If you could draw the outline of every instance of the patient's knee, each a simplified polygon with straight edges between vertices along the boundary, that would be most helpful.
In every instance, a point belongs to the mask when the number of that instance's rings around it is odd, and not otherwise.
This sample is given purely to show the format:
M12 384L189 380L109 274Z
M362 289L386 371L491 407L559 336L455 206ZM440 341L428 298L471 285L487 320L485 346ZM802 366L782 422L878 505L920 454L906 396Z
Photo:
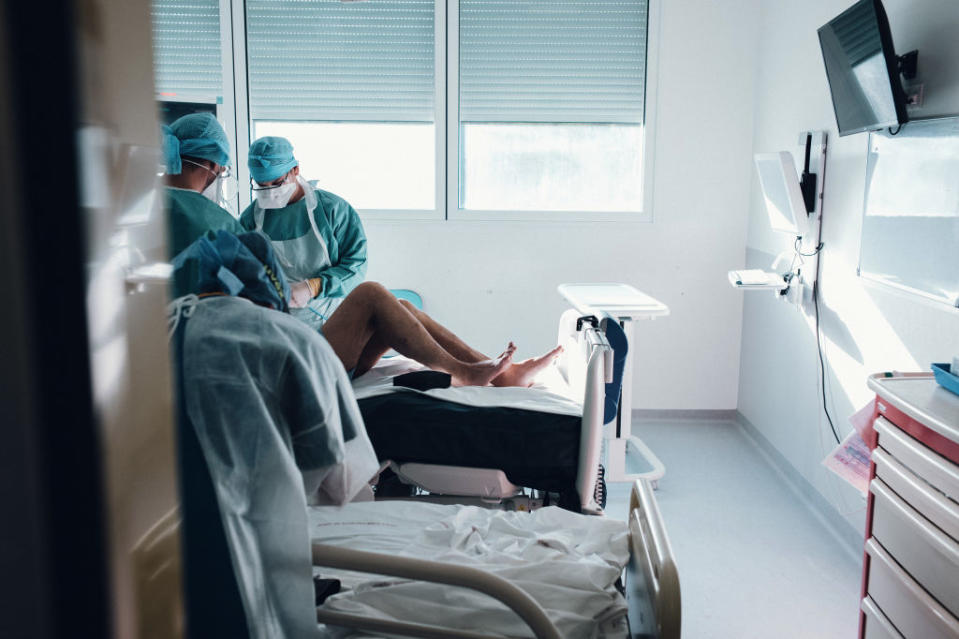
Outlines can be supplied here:
M376 299L386 296L392 296L388 289L378 282L367 281L358 285L354 290L352 294L369 301L374 304Z

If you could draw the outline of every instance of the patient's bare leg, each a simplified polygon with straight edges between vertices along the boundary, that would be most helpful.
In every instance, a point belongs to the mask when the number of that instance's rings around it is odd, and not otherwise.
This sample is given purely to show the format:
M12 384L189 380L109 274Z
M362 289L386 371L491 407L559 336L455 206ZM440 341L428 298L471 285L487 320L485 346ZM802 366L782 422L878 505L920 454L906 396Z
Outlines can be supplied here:
M496 386L516 386L527 387L531 385L538 374L550 365L553 361L562 351L563 347L559 345L544 355L519 362L514 362L501 374L492 380L492 384Z
M359 357L356 366L354 377L357 377L369 371L391 348L380 334L374 334L364 348Z
M323 326L323 334L347 370L356 368L356 374L363 374L389 347L434 369L450 373L454 385L485 385L509 367L514 348L510 348L498 358L472 362L459 359L443 348L414 316L382 285L366 281L347 296Z
M464 361L479 362L490 358L471 347L446 328L435 321L427 314L405 300L401 300L401 304L417 318L430 334L447 352ZM527 359L521 362L515 362L501 374L492 380L493 386L530 386L537 375L551 363L562 350L562 346L558 346L547 353L539 357Z
M464 342L451 331L434 320L427 314L405 299L399 302L412 314L416 317L433 338L448 352L460 360L470 362L476 362L490 359L486 355L474 349Z

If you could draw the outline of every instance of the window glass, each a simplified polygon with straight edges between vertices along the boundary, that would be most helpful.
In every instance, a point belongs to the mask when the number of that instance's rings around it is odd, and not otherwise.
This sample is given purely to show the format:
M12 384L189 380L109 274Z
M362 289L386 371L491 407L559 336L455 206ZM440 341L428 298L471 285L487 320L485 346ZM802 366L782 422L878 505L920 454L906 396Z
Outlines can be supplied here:
M561 2L504 2L500 0L460 0L459 9L459 206L466 209L487 210L642 211L645 75L648 9L646 0L565 0Z
M309 180L315 180L318 188L336 193L358 209L407 209L428 210L435 208L435 133L433 124L395 123L254 121L254 137L270 135L287 137L291 141L303 176Z
M306 178L319 180L319 187L339 194L356 207L366 209L436 209L435 45L434 0L380 0L376 2L343 2L339 0L247 0L247 37L250 108L254 138L266 135L282 135L291 139Z
M490 124L463 124L461 208L476 210L552 211L637 211L642 209L642 127L636 125L591 124L494 123Z

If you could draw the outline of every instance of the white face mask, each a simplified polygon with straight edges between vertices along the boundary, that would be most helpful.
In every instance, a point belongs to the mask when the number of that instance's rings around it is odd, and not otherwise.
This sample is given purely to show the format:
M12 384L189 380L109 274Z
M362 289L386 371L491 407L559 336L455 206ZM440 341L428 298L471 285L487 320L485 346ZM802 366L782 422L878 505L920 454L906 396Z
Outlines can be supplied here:
M218 204L220 200L219 196L220 192L219 185L220 187L220 179L215 179L202 191L202 195L211 201Z
M296 182L289 182L276 187L262 189L258 189L254 191L257 203L261 209L278 209L286 206L296 190L297 186Z
M236 180L232 175L229 167L225 167L224 170L218 173L201 164L185 158L184 157L183 161L201 168L214 175L215 179L200 193L205 197L211 201L221 206L226 206L232 198L236 196L237 190L237 185Z

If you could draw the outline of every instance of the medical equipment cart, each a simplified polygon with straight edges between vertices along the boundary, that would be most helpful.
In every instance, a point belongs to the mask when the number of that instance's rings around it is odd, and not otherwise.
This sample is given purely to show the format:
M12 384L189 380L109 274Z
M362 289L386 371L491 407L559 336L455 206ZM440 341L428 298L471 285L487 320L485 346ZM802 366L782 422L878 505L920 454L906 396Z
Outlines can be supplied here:
M880 374L870 376L868 386L876 392L874 430L864 437L873 451L868 495L859 639L942 639L959 637L959 397L938 386L932 374Z

